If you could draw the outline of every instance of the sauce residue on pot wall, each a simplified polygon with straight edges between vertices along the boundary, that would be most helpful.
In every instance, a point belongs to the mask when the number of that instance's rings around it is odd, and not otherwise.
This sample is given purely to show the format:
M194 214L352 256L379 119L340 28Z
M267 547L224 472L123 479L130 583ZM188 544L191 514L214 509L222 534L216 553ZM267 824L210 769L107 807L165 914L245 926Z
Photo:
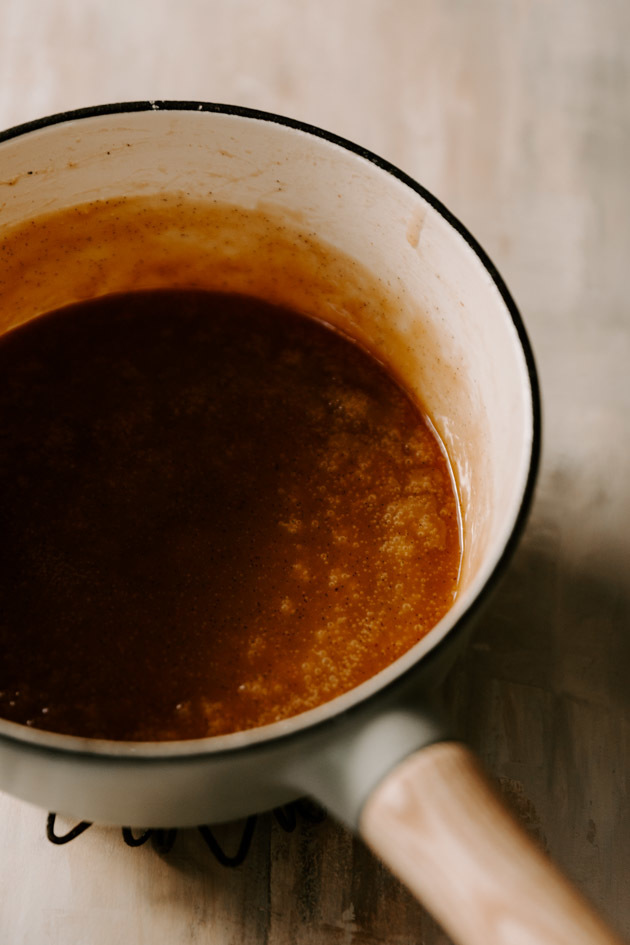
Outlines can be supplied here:
M358 685L405 653L445 614L455 597L460 556L458 509L447 459L418 410L381 365L343 335L309 318L249 296L189 290L154 290L108 295L49 313L7 333L0 341L0 427L5 445L0 460L0 715L51 731L101 738L148 740L203 737L264 725L308 710Z
M315 317L341 329L384 362L424 410L417 354L411 349L424 347L435 361L440 359L440 339L424 319L410 319L410 301L395 280L385 282L336 247L324 244L291 212L274 210L269 204L250 209L213 201L201 202L169 192L163 195L123 197L91 202L46 214L0 231L0 332L72 302L118 292L157 288L199 288L252 295ZM442 381L446 386L458 382L445 362Z

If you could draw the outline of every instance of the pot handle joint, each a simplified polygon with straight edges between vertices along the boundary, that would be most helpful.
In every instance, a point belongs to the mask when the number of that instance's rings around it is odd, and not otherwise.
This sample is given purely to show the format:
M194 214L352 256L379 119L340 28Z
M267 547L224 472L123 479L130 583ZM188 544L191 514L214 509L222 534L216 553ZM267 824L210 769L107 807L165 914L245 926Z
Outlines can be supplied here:
M308 755L302 755L290 779L298 790L312 796L325 805L330 812L354 830L358 830L362 807L379 783L405 759L421 748L453 738L442 703L442 695L439 689L428 693L406 692L402 698L399 690L387 705L380 700L368 715L364 706L361 712L343 717L312 746Z

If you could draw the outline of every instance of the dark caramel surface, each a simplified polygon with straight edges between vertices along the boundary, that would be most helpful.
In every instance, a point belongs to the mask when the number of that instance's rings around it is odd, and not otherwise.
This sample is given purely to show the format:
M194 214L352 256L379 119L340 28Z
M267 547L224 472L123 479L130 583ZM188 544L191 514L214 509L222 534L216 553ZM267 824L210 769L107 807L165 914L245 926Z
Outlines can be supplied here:
M158 290L109 296L50 313L6 334L0 343L0 715L35 727L88 736L135 740L194 738L252 727L303 712L353 687L403 654L439 620L454 599L460 556L457 504L445 456L417 409L373 357L320 323L252 298L201 291Z

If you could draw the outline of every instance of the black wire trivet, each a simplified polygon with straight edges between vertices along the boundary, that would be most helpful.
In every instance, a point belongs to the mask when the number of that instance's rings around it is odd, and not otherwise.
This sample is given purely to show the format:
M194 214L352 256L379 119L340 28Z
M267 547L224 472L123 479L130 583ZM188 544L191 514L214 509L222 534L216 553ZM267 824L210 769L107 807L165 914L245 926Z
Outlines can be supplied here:
M234 868L240 866L244 861L250 849L258 815L252 815L246 819L238 849L234 855L227 854L219 844L209 826L201 825L197 829L215 858L221 865ZM275 808L272 813L281 828L289 833L296 829L298 814L306 823L317 824L324 820L326 816L324 811L308 799L301 799L281 807ZM129 826L121 828L124 842L131 847L139 847L152 838L154 846L159 853L166 854L172 849L178 833L177 829L148 829L136 837ZM50 812L47 819L46 832L48 840L55 845L64 845L74 840L92 826L92 822L81 822L62 835L55 834L56 813Z

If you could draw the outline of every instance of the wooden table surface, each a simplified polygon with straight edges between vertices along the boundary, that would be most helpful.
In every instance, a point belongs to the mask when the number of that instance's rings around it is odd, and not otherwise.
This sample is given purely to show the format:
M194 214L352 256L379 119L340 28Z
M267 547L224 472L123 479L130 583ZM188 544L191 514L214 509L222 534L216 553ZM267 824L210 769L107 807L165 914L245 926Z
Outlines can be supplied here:
M622 933L630 936L630 684L630 440L628 436L630 332L627 274L630 263L630 5L619 0L245 0L0 0L0 128L86 104L152 98L212 100L263 108L306 120L357 141L398 165L429 188L472 230L501 270L524 315L541 371L545 420L544 455L535 506L521 546L466 655L449 680L448 695L461 732L476 748L527 827ZM187 943L438 945L448 940L357 840L329 820L285 833L270 815L260 818L247 863L234 872L217 866L196 833L181 834L168 857L148 845L132 850L123 845L119 832L94 827L67 848L52 847L44 837L45 814L0 795L0 940L7 945L85 945ZM227 847L235 845L243 825L220 830Z

